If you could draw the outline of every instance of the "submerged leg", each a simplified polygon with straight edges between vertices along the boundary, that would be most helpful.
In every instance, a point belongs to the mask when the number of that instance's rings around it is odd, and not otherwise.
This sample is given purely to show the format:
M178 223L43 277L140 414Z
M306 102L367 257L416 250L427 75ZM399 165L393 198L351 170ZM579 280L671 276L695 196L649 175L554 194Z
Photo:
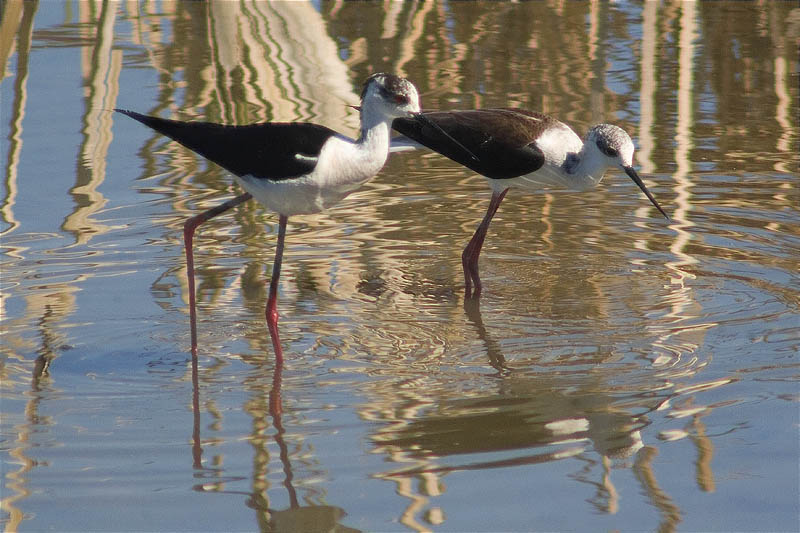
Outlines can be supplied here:
M236 206L252 198L249 193L244 193L215 207L193 217L187 220L184 225L184 239L186 259L190 309L191 341L191 351L196 356L197 344L196 316L195 283L193 253L192 247L193 243L193 236L196 228L203 223Z
M478 261L488 228L492 219L509 189L507 188L500 192L493 191L489 206L483 220L476 230L473 236L464 250L462 254L462 266L464 271L465 281L465 298L475 298L479 296L482 288L478 270ZM473 282L475 287L473 293L472 288Z
M285 236L288 217L285 215L279 215L279 228L278 239L269 290L269 294L266 309L266 319L276 358L276 364L282 366L283 362L283 355L277 325L278 320L277 303L277 299L278 283L280 275Z

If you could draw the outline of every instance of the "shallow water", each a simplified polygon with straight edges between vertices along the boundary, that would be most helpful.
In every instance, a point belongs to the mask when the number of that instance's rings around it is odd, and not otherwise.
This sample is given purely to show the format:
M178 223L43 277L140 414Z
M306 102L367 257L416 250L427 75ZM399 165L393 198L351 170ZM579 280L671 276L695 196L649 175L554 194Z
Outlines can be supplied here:
M797 57L800 11L794 3L615 3L237 4L4 3L0 45L5 71L0 90L4 184L2 207L2 521L6 530L455 530L797 530L799 521L800 227ZM624 175L612 171L593 192L509 193L491 226L480 264L485 289L479 302L464 300L460 253L489 203L485 180L434 153L395 153L379 176L328 213L290 219L279 306L286 367L276 369L263 315L278 218L250 202L203 226L196 240L199 347L192 365L182 221L236 193L227 174L109 108L123 107L166 117L244 123L262 120L311 120L353 135L358 123L354 105L363 79L380 69L406 75L420 87L424 107L447 109L514 105L552 113L582 132L596 121L615 122L634 134L637 168L672 219L665 222Z

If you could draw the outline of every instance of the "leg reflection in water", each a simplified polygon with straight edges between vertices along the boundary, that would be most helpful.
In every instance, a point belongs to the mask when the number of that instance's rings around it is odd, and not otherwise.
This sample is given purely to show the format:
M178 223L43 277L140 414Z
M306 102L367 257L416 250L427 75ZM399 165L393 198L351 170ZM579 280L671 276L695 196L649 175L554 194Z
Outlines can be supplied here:
M464 308L466 316L475 328L479 337L486 347L487 355L489 359L489 364L498 371L498 375L506 375L510 373L511 369L507 367L505 357L502 352L499 342L488 333L483 323L482 316L480 309L480 299L476 298L464 298Z
M282 380L283 364L279 362L274 367L271 388L268 393L265 407L263 403L263 393L256 393L261 407L255 409L247 408L253 417L253 432L249 440L254 446L253 470L250 474L252 492L225 490L227 482L245 479L237 473L226 472L220 467L210 468L203 465L202 450L198 355L195 345L191 351L193 395L192 399L193 415L192 449L193 467L200 482L193 487L195 491L245 495L244 504L256 512L254 529L265 531L354 531L339 523L346 514L342 508L326 505L301 505L294 482L295 476L291 461L291 454L282 417L284 412L282 404ZM279 451L279 457L284 475L283 484L288 496L288 509L271 509L269 496L270 484L268 479L269 467L272 462L268 445L268 432L269 418L275 431L273 435Z

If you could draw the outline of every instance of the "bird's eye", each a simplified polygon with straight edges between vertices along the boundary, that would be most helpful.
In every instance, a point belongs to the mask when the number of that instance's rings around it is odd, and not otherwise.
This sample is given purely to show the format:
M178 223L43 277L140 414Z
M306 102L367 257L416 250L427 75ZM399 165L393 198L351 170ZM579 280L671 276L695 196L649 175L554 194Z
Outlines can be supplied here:
M606 140L601 138L597 141L597 145L600 151L604 154L609 157L617 157L619 154L618 150L611 148Z
M407 95L399 95L399 94L394 96L394 99L395 103L403 105L407 104L411 101Z

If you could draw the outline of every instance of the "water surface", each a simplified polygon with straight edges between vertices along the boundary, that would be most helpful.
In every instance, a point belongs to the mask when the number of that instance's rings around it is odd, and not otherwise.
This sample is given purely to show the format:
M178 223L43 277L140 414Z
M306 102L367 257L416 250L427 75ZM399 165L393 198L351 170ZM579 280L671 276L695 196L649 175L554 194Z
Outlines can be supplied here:
M0 32L3 187L0 223L2 234L2 522L7 531L71 530L510 531L547 530L797 530L799 517L800 220L797 57L800 11L793 2L637 3L173 3L5 2ZM381 69L406 75L418 85L426 109L518 106L554 114L582 133L601 120L624 126L636 140L636 166L672 219L666 222L622 173L612 171L593 192L509 193L490 229L480 264L485 290L479 302L464 300L460 253L489 204L485 180L433 153L395 154L378 177L326 214L290 218L279 305L286 367L276 369L263 317L278 220L251 201L203 226L196 240L199 346L192 365L182 229L183 220L239 192L224 171L109 109L122 107L170 118L237 122L309 120L355 134L360 83Z

